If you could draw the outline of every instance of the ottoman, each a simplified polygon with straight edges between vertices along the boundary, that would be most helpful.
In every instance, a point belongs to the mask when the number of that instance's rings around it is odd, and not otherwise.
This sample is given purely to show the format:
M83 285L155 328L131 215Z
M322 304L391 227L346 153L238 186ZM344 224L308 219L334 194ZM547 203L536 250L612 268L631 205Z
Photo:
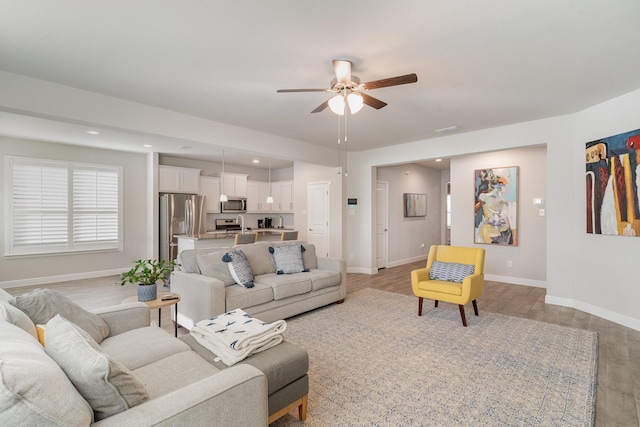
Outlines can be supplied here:
M307 412L309 383L307 374L309 365L308 355L305 350L287 341L283 342L271 348L253 355L236 364L250 364L266 374L268 386L268 401L269 423L273 422L297 407L300 421L305 421ZM190 335L186 335L179 338L190 346L192 350L217 368L222 370L228 368L222 361L213 361L217 356L201 345Z

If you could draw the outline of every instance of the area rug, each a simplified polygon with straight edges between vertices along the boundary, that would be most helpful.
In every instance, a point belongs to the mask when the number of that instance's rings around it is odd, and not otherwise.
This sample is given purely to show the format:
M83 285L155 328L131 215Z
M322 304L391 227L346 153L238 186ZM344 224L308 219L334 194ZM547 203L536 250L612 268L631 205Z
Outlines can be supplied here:
M343 304L329 306L287 320L286 339L305 348L310 356L310 386L308 416L305 424L297 420L297 412L291 412L271 426L587 426L594 423L597 361L597 333L589 331L481 311L479 318L467 312L468 328L462 326L458 309L455 305L441 303L438 309L426 303L422 318L417 316L417 298L371 289L365 289L349 295Z

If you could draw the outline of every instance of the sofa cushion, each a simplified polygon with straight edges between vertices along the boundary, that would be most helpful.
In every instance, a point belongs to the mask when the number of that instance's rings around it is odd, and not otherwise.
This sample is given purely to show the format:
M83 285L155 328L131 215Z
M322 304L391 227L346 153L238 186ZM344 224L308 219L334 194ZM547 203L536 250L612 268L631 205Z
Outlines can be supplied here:
M312 285L312 290L315 291L326 288L330 287L337 286L341 283L341 276L340 272L329 270L325 270L311 269L308 274L310 278Z
M302 255L305 249L302 245L287 245L285 246L270 246L269 251L273 256L276 267L276 274L284 274L299 273L305 271Z
M46 351L60 366L77 389L93 408L96 420L103 419L146 401L150 397L145 387L129 370L114 359L103 352L98 344L82 329L59 315L48 321L45 333Z
M241 245L241 249L244 253L248 261L254 276L270 273L275 273L276 269L273 259L269 251L269 242L256 242L258 243ZM240 249L237 245L236 249Z
M317 258L315 245L298 240L294 240L290 241L274 242L269 242L270 246L276 247L298 245L302 245L305 249L302 253L303 264L305 269L313 269L318 268Z
M50 319L59 314L86 331L96 342L100 343L103 339L109 335L109 328L105 321L97 315L89 312L85 310L60 293L50 289L37 289L17 297L10 301L12 305L16 306L27 314L34 324L46 324Z
M238 286L234 286L226 287L226 311L230 311L238 308L242 309L270 302L274 299L273 294L273 290L270 286L262 284L256 284L254 287L249 289Z
M4 320L17 326L29 333L33 336L37 338L37 332L34 324L28 316L21 310L14 306L10 304L8 300L0 299L0 319Z
M0 426L41 426L48 425L71 426L87 426L93 421L93 412L91 408L74 387L60 367L48 356L39 342L23 329L4 321L0 321L0 336L2 340L0 347Z
M133 370L158 361L176 353L189 351L189 347L160 328L153 326L138 328L113 336L107 338L101 343L101 347L104 352L117 360L128 369Z
M280 275L276 273L272 273L259 276L256 277L256 283L270 287L273 289L273 300L280 300L293 296L311 292L312 289L311 278L307 273L300 273L284 275Z
M228 252L223 256L222 260L227 263L231 275L234 279L236 283L246 288L252 288L254 285L253 281L254 275L244 254L240 249L235 251Z
M225 286L229 286L235 284L236 282L230 272L228 264L221 259L225 254L225 252L209 252L207 253L197 253L196 256L198 267L202 275L218 279L224 282Z
M475 265L433 261L429 274L430 280L439 280L453 282L462 283L465 277L473 274L475 270Z
M164 395L199 381L220 371L220 370L200 357L194 351L187 351L174 354L151 364L144 366L133 371L133 373L141 382L145 384L151 399Z

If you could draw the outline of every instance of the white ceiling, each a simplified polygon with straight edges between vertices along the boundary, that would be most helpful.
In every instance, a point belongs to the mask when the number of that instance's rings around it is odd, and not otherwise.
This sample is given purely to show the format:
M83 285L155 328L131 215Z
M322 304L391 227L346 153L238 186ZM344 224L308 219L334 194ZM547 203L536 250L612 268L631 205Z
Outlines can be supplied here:
M2 0L0 18L0 70L87 90L241 127L329 147L337 142L337 118L329 109L313 115L309 112L330 97L325 93L275 93L280 88L328 88L333 75L331 59L351 59L354 73L364 82L411 73L418 74L418 83L375 90L368 93L390 104L379 111L366 106L349 120L349 150L356 151L438 137L434 130L455 125L465 132L572 113L603 101L640 88L640 1L636 0L447 0L371 0L275 1L253 0L221 1L117 0L98 2L62 0L34 3L22 0ZM0 122L0 134L88 144L85 134L80 142L74 142L72 125L23 116L5 106ZM139 135L116 135L122 147L137 145L147 137ZM192 146L181 154L172 140L173 155L200 156L206 147Z

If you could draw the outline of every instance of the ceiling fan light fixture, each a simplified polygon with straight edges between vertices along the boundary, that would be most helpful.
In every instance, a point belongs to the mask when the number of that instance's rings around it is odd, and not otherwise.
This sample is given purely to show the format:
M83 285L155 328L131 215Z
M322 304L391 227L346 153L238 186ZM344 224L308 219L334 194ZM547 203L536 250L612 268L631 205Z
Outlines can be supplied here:
M353 93L352 93L347 96L347 100L351 114L354 114L360 111L364 105L363 98L361 95Z
M344 115L345 105L345 103L343 95L339 94L331 98L328 102L329 106L332 112L339 115Z

